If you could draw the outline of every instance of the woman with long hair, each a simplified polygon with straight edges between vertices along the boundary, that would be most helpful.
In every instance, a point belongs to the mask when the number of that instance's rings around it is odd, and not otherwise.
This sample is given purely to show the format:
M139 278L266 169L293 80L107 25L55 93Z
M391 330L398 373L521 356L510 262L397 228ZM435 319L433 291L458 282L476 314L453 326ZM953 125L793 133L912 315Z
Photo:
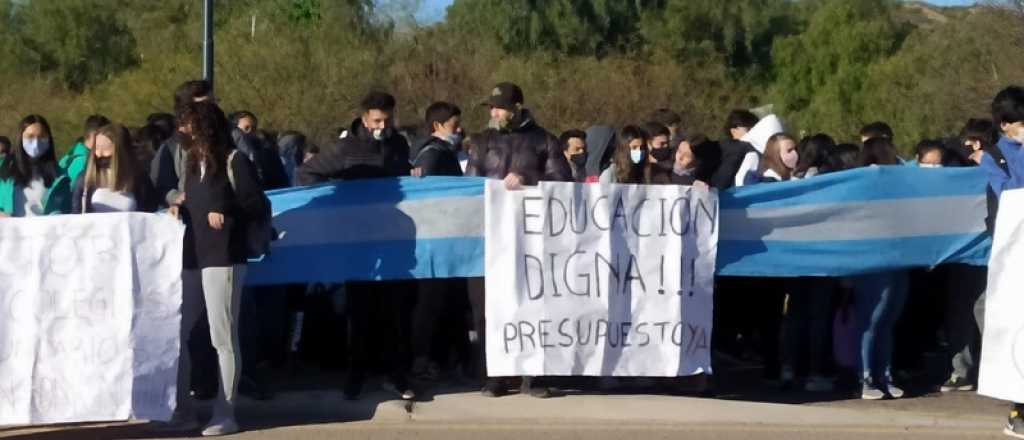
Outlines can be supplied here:
M241 354L239 348L238 325L241 293L246 272L247 248L245 222L263 214L262 191L253 165L244 154L232 154L234 147L227 118L216 104L205 101L185 104L182 108L180 122L184 148L188 151L185 173L185 199L181 215L186 225L184 257L181 349L178 378L178 408L171 425L183 430L193 429L198 426L192 406L188 398L190 367L188 352L188 336L196 323L204 300L210 327L212 345L217 350L220 384L211 421L202 433L206 436L231 434L239 430L233 414L239 379Z
M643 184L645 170L648 163L647 136L643 130L635 126L627 126L620 130L618 141L613 157L612 164L602 174L599 180L602 183Z
M71 181L60 172L54 150L54 142L51 129L46 119L38 115L28 115L19 124L19 136L13 149L0 164L0 216L13 217L27 217L65 213L70 211Z
M128 129L118 124L110 124L99 128L95 134L94 145L90 153L85 169L76 182L72 200L72 213L134 212L153 212L158 208L159 198L145 170L139 165Z
M759 172L762 182L775 182L786 181L791 179L799 161L799 154L795 139L790 135L783 133L772 135L767 142L763 157L760 163Z

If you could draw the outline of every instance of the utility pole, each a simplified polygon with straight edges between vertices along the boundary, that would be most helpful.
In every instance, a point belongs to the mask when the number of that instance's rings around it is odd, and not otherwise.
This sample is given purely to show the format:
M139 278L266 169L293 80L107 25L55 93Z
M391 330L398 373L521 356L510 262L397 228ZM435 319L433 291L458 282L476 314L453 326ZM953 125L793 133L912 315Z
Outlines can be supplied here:
M203 78L213 84L214 82L214 41L213 0L204 0L204 8L203 6L204 20L203 61Z

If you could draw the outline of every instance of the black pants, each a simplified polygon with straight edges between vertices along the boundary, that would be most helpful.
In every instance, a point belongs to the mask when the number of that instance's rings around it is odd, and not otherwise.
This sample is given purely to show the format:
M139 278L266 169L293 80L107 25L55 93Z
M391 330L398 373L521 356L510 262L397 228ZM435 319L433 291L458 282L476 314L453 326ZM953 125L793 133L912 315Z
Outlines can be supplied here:
M467 333L466 319L468 306L466 279L435 279L419 280L415 306L413 310L412 335L412 348L415 358L428 358L440 365L446 362L453 350L461 353L460 357L464 357L464 347Z
M485 282L483 277L477 278L468 278L467 283L468 295L472 313L472 327L477 337L476 343L474 347L476 372L481 382L488 377L486 363L486 333L485 310Z
M940 266L932 270L912 270L910 274L910 287L903 313L896 326L894 336L893 365L895 369L909 372L925 370L925 352L934 351L937 346L937 333L943 324L946 307L945 283L947 266Z
M415 293L415 283L408 281L394 281L390 282L352 282L347 284L348 311L349 325L350 380L362 381L370 371L378 371L387 375L400 388L406 387L406 376L410 361L410 333L409 328L412 301Z
M785 280L776 278L722 277L718 279L714 305L714 319L713 346L717 345L726 351L739 354L745 349L753 349L760 356L763 363L765 377L771 379L778 378L780 369L780 347L782 315L785 292ZM737 345L737 337L745 342Z
M959 264L950 264L947 269L947 279L946 283L948 296L945 325L952 360L953 374L972 381L977 372L980 357L982 324L984 320L984 295L987 283L987 267L982 267Z
M282 367L286 358L290 317L287 286L245 287L241 301L240 341L243 358L243 374L248 374L249 370L260 364Z

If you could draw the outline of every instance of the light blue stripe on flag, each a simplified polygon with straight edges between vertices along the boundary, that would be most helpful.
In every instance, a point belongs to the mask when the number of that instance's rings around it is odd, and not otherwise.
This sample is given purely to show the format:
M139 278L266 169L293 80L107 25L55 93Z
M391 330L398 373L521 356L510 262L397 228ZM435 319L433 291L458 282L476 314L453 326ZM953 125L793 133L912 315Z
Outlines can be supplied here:
M978 168L926 169L911 167L871 167L784 183L761 184L720 193L720 233L717 267L720 275L749 276L841 276L894 268L929 267L944 263L986 264L991 243L984 227L986 178ZM250 266L250 284L270 284L483 276L483 178L449 178L433 177L369 180L269 192L274 208L276 228L285 236L274 244L272 255Z

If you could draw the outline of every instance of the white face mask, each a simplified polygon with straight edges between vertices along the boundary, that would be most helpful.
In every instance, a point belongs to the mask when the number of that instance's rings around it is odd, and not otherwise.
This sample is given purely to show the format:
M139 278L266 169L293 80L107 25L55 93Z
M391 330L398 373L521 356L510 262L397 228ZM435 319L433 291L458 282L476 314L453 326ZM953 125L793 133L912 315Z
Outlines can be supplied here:
M372 133L374 140L380 141L384 139L384 130L379 128L373 130Z
M944 166L940 164L938 164L920 163L919 166L921 168L941 168Z
M27 155L34 159L36 159L40 157L48 151L50 147L48 139L31 139L23 138L22 142L23 148Z
M643 150L639 149L635 149L630 151L630 155L631 161L635 164L640 164L644 157Z

